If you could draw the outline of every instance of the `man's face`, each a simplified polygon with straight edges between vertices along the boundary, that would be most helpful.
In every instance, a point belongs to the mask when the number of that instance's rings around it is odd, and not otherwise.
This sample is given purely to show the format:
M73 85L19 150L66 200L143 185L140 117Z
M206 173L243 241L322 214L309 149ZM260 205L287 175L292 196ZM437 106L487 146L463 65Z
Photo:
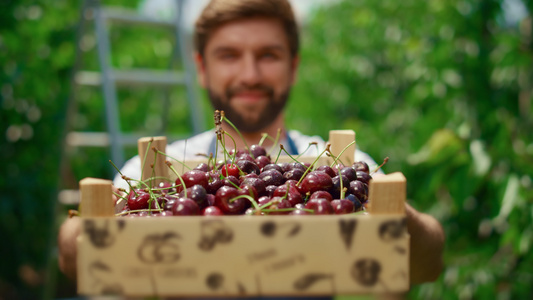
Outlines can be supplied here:
M206 45L203 58L197 55L196 59L200 84L208 90L209 96L214 108L225 112L226 117L238 127L241 132L258 132L273 122L282 110L288 97L290 89L295 79L295 74L299 58L291 56L287 36L281 24L278 20L267 18L252 18L230 22L216 29L209 38Z

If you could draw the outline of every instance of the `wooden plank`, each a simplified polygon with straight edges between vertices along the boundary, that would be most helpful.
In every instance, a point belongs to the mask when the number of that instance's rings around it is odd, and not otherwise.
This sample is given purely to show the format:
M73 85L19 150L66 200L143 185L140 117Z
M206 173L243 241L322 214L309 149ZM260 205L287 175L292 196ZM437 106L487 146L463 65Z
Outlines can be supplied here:
M342 163L346 166L352 165L354 161L354 154L356 149L356 145L354 142L352 145L348 146L351 143L355 141L355 132L352 130L331 130L329 133L329 143L331 144L330 149L333 155L339 158ZM345 151L345 147L347 147Z
M95 178L86 178L81 180L79 184L81 196L80 205L80 210L83 217L103 217L114 216L114 204L112 198L112 182L113 181Z
M154 152L153 149L159 150L164 153L166 152L167 138L164 136L160 136L156 137L143 137L138 140L138 153L141 160L142 172L141 180L145 180L152 177L156 177L153 183L156 186L165 180L161 179L169 177L169 172L168 167L166 164L167 157L163 154Z
M377 176L370 181L369 192L369 210L371 214L405 214L406 186L406 179L404 175L399 172L378 176Z

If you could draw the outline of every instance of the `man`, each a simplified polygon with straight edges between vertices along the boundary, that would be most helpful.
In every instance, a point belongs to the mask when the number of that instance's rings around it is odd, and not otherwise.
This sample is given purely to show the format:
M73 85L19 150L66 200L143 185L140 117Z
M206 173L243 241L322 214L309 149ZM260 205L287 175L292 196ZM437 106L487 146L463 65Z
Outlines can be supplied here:
M247 145L258 144L264 132L271 136L276 136L279 128L282 129L281 143L292 152L301 153L312 140L324 144L318 137L307 137L296 131L286 131L283 112L291 88L295 81L299 62L298 49L298 32L291 5L285 0L213 0L206 7L197 21L195 31L195 61L197 65L199 82L207 91L215 109L224 110L229 120L237 126ZM408 229L411 236L411 251L410 279L413 284L436 280L441 271L444 236L441 226L433 217L416 211L406 203ZM79 231L79 222L75 219L68 219L62 227L59 235L60 269L67 274L75 276L75 261L76 253L74 240ZM169 145L166 151L171 156L180 159L190 158L199 152L206 153L214 152L216 141L214 131L208 131L184 141L178 141ZM133 178L140 178L140 159L136 157L128 161L122 172ZM223 122L223 129L235 138L237 148L244 148L244 143L232 127ZM369 156L358 150L354 160L364 160L371 164L376 164ZM267 147L276 147L273 142L267 139L263 145ZM117 177L115 184L120 186L120 181Z

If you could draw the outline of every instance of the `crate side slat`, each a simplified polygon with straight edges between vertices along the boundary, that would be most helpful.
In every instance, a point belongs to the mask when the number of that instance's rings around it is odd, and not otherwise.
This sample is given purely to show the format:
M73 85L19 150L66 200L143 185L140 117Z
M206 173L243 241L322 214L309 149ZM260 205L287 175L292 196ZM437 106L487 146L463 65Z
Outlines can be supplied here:
M98 295L106 291L115 291L132 296L227 296L280 295L318 295L396 292L406 291L409 285L408 274L408 249L409 237L404 226L404 216L398 215L371 216L367 215L345 215L341 216L302 216L298 217L276 216L256 217L250 216L222 217L114 218L84 219L80 249L80 269L84 275L80 277L79 293L86 295Z

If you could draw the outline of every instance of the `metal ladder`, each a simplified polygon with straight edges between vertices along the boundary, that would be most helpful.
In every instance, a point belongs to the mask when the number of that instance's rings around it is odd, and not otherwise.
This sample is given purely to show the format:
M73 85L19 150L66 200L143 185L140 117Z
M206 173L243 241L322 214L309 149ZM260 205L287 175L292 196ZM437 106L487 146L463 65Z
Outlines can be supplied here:
M112 161L118 166L122 166L125 161L124 156L124 146L135 145L140 136L122 133L120 127L120 119L117 100L117 87L139 85L150 86L158 86L166 88L178 86L185 86L193 135L202 132L205 128L203 114L200 110L197 94L194 84L194 67L190 59L187 55L187 46L186 35L183 23L183 9L186 0L176 0L176 11L173 20L162 20L140 14L135 11L119 8L102 6L99 0L84 0L78 32L77 51L75 67L79 70L74 75L72 89L76 90L76 86L101 86L105 105L105 116L107 132L75 132L67 130L65 137L66 147L82 147L87 146L110 147ZM111 45L108 28L108 24L134 25L149 26L169 29L174 31L177 44L174 48L173 58L180 58L183 66L182 71L147 69L121 70L113 68L111 64ZM100 72L84 71L80 69L82 52L79 48L84 31L90 18L94 19L94 27ZM74 115L77 108L75 91L72 91L67 112L67 128L72 120L68 120ZM163 105L169 107L168 93ZM164 107L163 114L168 110Z

